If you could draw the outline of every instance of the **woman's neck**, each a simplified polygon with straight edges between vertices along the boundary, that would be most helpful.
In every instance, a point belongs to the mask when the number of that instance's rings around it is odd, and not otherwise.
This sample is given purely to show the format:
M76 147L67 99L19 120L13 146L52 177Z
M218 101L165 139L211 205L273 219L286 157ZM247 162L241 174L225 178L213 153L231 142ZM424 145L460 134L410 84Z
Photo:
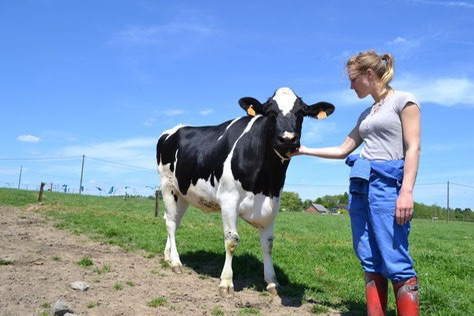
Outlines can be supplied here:
M393 89L390 87L386 87L385 89L382 87L376 91L372 94L373 100L374 98L375 103L381 103L388 97L393 93Z

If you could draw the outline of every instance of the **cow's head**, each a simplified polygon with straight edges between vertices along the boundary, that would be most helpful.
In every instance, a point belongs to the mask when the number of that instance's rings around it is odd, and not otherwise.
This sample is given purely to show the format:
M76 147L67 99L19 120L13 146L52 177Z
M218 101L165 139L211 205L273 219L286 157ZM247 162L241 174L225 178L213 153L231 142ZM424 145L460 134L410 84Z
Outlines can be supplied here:
M239 101L240 106L251 116L260 115L266 116L270 124L270 131L272 140L272 146L276 153L283 159L288 158L287 154L295 151L300 145L300 140L303 118L307 116L318 119L322 119L332 114L334 110L334 106L326 102L321 102L311 105L305 104L290 88L280 88L263 104L254 98L248 97L241 98Z

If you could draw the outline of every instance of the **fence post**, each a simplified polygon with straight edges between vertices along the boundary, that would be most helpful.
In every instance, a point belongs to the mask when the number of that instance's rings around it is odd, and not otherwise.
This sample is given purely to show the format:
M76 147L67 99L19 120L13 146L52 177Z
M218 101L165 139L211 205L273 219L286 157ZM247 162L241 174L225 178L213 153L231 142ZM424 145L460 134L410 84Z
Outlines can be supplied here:
M39 193L38 202L41 202L42 200L43 192L45 184L44 182L41 182Z
M82 188L83 175L84 165L85 155L83 155L82 158L82 162L81 173L80 180L79 191L79 195L81 194Z
M155 192L155 210L154 214L156 218L158 216L158 212L159 198L159 192L157 189Z

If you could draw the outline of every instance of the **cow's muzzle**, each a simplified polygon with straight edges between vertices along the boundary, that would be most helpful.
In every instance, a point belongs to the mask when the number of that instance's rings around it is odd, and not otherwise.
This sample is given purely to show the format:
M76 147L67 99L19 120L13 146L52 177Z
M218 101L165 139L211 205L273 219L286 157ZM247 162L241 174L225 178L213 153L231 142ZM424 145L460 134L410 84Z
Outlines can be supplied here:
M290 159L288 155L296 151L300 146L300 140L299 136L294 133L290 133L285 131L285 132L280 135L277 140L277 143L274 149L277 154L282 160L282 162L284 158L286 160Z
M297 149L300 145L300 139L298 135L294 133L286 132L285 130L285 132L281 134L278 138L276 149L281 153L291 153L297 150Z

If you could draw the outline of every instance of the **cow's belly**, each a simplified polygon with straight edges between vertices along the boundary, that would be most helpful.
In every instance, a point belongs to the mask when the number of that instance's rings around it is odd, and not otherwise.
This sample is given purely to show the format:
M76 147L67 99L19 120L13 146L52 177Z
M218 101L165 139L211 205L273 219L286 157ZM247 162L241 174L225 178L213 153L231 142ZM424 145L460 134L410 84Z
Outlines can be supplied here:
M259 194L255 195L252 193L247 193L245 197L240 204L239 211L239 216L254 227L265 227L274 220L279 208L279 198L273 198Z
M188 190L186 195L184 195L186 201L193 206L202 210L206 212L220 212L221 208L217 200L216 195L216 188L212 186L209 182L202 179L197 181L196 185L191 185Z
M272 198L259 194L256 195L250 192L243 191L239 185L235 187L236 183L233 183L234 188L231 190L223 190L221 185L219 190L218 186L213 186L207 181L200 179L196 184L190 186L185 197L189 204L206 212L236 212L238 216L250 224L255 227L265 227L274 220L279 208L279 198Z

